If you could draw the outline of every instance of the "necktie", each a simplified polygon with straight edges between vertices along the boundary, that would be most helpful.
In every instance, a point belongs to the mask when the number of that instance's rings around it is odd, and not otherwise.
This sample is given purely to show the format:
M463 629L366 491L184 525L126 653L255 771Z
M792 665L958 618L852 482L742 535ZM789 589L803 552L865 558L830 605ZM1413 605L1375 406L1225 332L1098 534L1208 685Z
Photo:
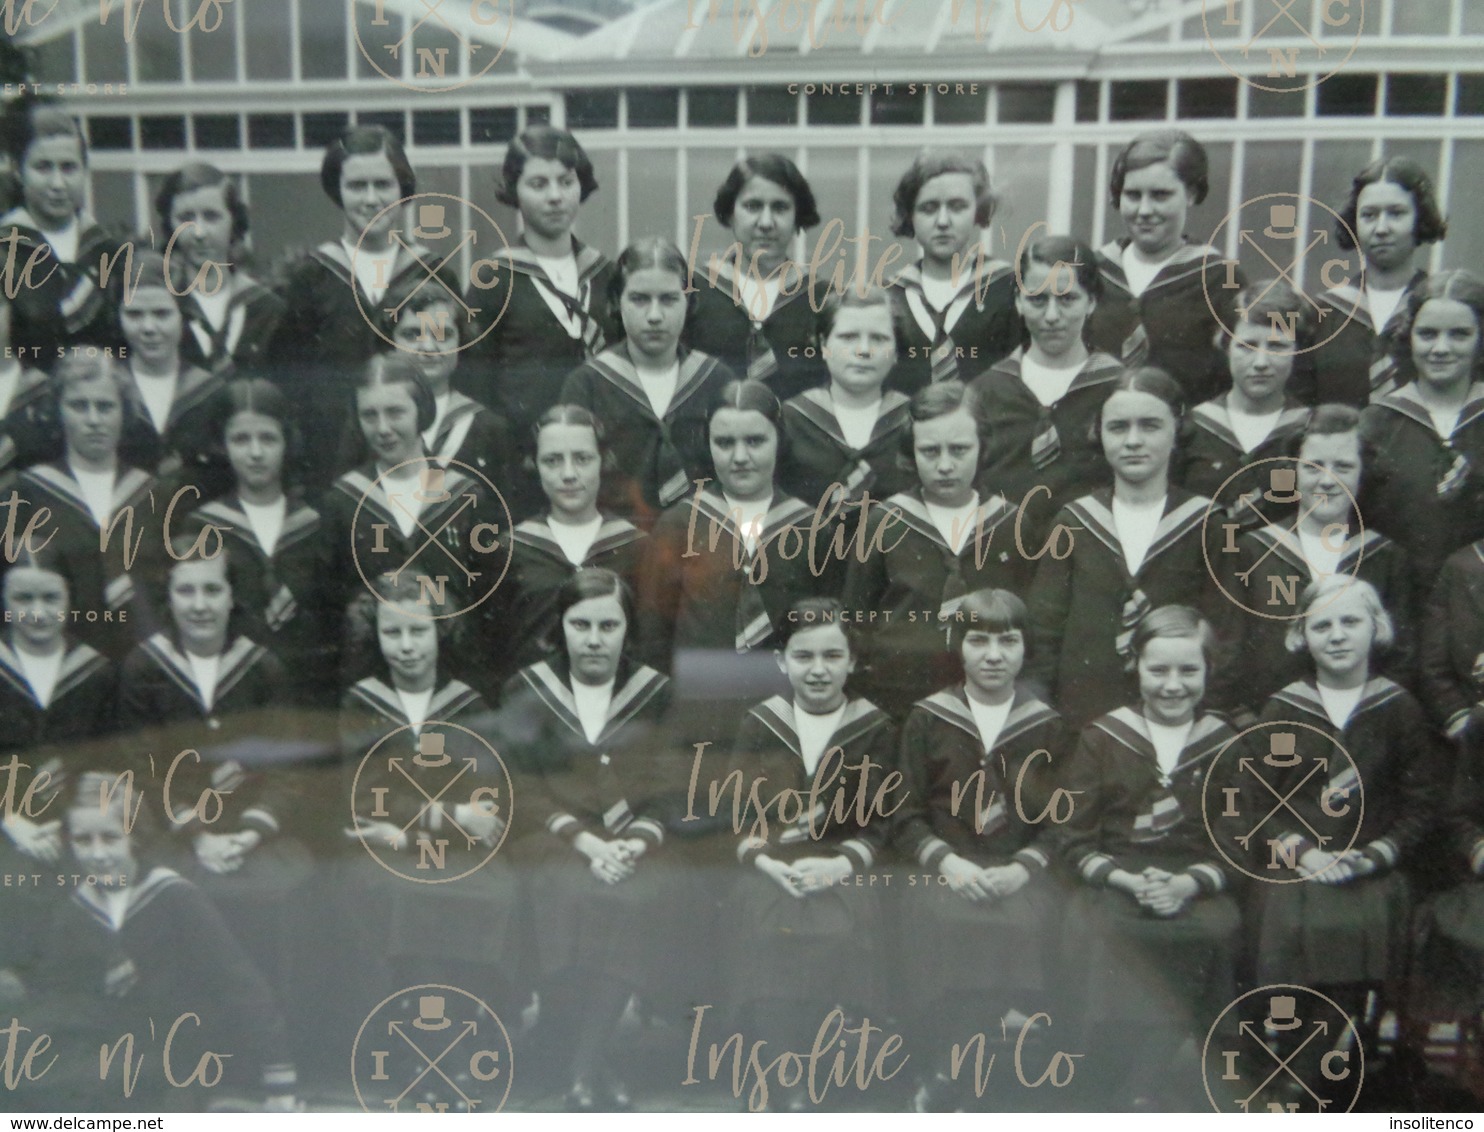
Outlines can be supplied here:
M1120 657L1130 657L1132 650L1132 639L1134 631L1142 619L1151 609L1151 602L1142 590L1136 588L1124 604L1120 617L1120 630L1115 638L1116 650Z

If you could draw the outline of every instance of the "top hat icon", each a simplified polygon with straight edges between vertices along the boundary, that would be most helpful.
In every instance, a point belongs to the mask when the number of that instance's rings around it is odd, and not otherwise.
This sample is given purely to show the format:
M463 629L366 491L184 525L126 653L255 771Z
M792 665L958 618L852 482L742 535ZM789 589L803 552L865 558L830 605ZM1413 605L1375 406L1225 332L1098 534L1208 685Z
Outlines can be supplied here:
M1294 205L1275 205L1270 206L1269 215L1270 224L1264 230L1264 235L1272 239L1287 240L1296 238L1298 208Z
M426 731L418 736L418 752L412 760L418 766L427 768L443 766L451 761L445 750L445 734Z
M418 223L413 230L413 237L422 240L432 240L445 238L451 234L451 229L445 225L445 206L438 204L420 204L418 210Z
M450 493L446 489L444 469L435 465L424 469L421 474L421 487L413 496L420 502L428 503L445 502L450 498Z
M1281 1032L1298 1028L1302 1023L1296 1016L1296 998L1292 996L1272 996L1270 1000L1269 1015L1265 1021L1265 1027L1272 1031Z
M1277 504L1293 504L1299 502L1302 497L1296 488L1297 480L1297 470L1291 467L1277 467L1270 469L1270 488L1262 495L1266 501Z
M453 1023L444 1013L446 1004L445 997L440 995L419 996L419 1017L413 1020L413 1027L427 1031L437 1031L445 1029Z
M1266 764L1275 767L1293 767L1301 761L1296 752L1296 735L1292 733L1274 733L1269 736L1270 752L1263 760Z

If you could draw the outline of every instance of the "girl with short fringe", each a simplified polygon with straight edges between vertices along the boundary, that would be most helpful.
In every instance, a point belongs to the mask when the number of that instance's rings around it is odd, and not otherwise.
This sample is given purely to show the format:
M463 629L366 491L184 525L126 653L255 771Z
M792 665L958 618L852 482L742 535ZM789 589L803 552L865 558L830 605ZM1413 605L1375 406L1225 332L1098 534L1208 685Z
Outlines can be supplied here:
M1388 476L1384 489L1366 518L1407 548L1419 579L1434 580L1448 554L1484 536L1484 382L1480 376L1484 355L1484 279L1468 271L1456 270L1436 274L1411 292L1393 348L1400 388L1375 401L1362 412L1362 430L1369 443L1386 455Z
M1027 341L969 385L986 418L992 422L985 467L979 481L982 490L996 492L1018 506L1026 502L1028 539L1043 530L1057 510L1088 491L1106 484L1109 473L1096 444L1096 420L1110 384L1124 371L1121 363L1110 355L1088 349L1087 327L1103 292L1094 249L1068 236L1044 236L1026 245L1015 273L1014 306L1026 328Z
M765 384L781 402L825 383L828 372L818 354L818 316L824 283L810 278L805 266L791 259L797 234L818 225L821 219L810 183L790 158L778 153L760 153L740 159L717 189L713 209L715 219L731 233L732 243L722 257L691 265L690 285L699 289L686 332L687 345L718 358L739 377Z
M546 124L524 130L508 147L495 189L497 201L520 212L521 232L510 245L495 252L499 271L468 286L465 302L481 311L468 334L472 344L459 371L460 389L503 416L515 436L526 436L538 418L561 399L563 378L577 366L602 351L618 332L617 313L610 301L613 262L603 252L582 242L574 233L581 206L600 189L592 161L572 133ZM515 516L522 519L539 508L540 497L533 484L522 485Z
M868 671L862 682L874 701L901 719L916 701L943 686L953 675L952 661L945 652L946 636L967 593L989 586L1023 591L1029 584L1033 565L1017 551L1014 536L1015 507L998 495L981 496L974 485L983 468L989 426L971 394L956 380L927 386L910 403L911 429L903 434L900 460L915 473L916 488L890 496L867 516L874 538L863 558L850 555L843 598L847 608L880 613L869 625Z
M182 339L183 363L232 376L265 376L265 352L285 311L284 300L246 270L243 261L252 257L247 243L250 230L249 211L238 183L212 164L190 161L165 178L153 203L162 234L161 249L169 248L176 290L186 292L179 300L186 331Z
M620 314L623 333L617 342L570 373L562 384L562 402L587 408L604 422L614 460L609 474L602 479L603 508L650 530L663 509L683 499L709 467L705 414L721 388L737 376L716 358L682 344L682 331L696 300L686 294L688 267L680 251L668 239L648 238L631 245L622 252L608 280L608 304Z
M1114 158L1109 177L1109 201L1120 214L1129 235L1106 244L1097 252L1104 293L1087 331L1092 348L1111 354L1128 366L1153 366L1164 370L1180 383L1186 404L1198 404L1223 392L1229 384L1225 363L1213 343L1220 328L1235 326L1234 291L1246 285L1240 270L1213 247L1188 241L1186 234L1190 209L1204 202L1209 192L1209 161L1204 147L1186 132L1161 129L1138 136ZM1237 288L1225 286L1235 278Z
M736 1003L750 1014L755 1030L773 1049L804 1050L836 1004L854 1017L875 1015L884 973L882 893L870 883L843 883L870 874L886 847L891 821L874 803L889 807L902 798L901 789L885 790L886 776L896 763L897 729L888 715L868 700L848 695L846 685L856 665L856 642L839 600L811 597L791 606L776 658L791 690L752 706L738 730L728 773L739 777L744 795L758 782L765 806L744 805L735 852L742 871L726 901L726 971ZM853 808L842 821L826 815L826 802L786 820L785 790L807 799L817 776L824 782L863 779L864 814ZM807 1111L811 1106L803 1088L783 1088L783 1097L755 1089L743 1098L746 1110ZM835 792L821 788L821 799Z
M910 395L929 383L952 379L968 382L1012 352L1020 342L1021 329L1015 307L1013 271L1008 263L990 259L981 243L998 205L984 162L958 153L925 151L916 157L893 191L892 234L917 241L922 252L920 260L900 271L889 287L903 321L904 337L901 359L893 376L892 386Z
M338 620L328 607L331 551L319 511L304 501L298 480L303 446L288 399L278 387L262 378L240 378L227 383L211 407L216 459L232 470L232 490L192 511L186 529L224 540L235 562L234 597L245 634L269 648L295 676L290 698L298 704L326 707L332 706L338 662Z
M1153 367L1129 370L1110 385L1097 427L1104 454L1113 471L1113 486L1081 497L1059 511L1054 522L1072 533L1070 552L1059 558L1050 551L1039 560L1029 600L1037 650L1027 677L1076 727L1128 699L1127 659L1134 629L1149 609L1166 604L1186 604L1211 611L1220 599L1205 562L1203 525L1209 501L1170 484L1170 466L1179 440L1185 407L1179 385L1167 374Z
M1381 672L1410 686L1417 655L1412 629L1417 623L1413 567L1402 547L1369 524L1379 476L1380 455L1361 433L1361 413L1349 405L1320 405L1287 444L1289 460L1263 466L1264 476L1252 490L1256 493L1272 468L1293 467L1296 501L1269 490L1256 497L1252 509L1267 516L1266 524L1238 536L1225 525L1211 547L1211 563L1227 601L1217 622L1232 659L1211 691L1214 704L1243 718L1260 710L1267 697L1304 675L1302 661L1286 648L1286 634L1296 616L1304 586L1329 578L1355 578L1373 585L1397 630L1393 645L1378 662Z
M1194 1045L1233 997L1241 915L1230 890L1235 877L1210 840L1203 815L1203 796L1219 796L1228 761L1217 761L1237 733L1218 716L1201 712L1206 685L1214 669L1214 634L1209 623L1190 607L1175 605L1155 608L1134 628L1128 663L1137 683L1137 700L1099 717L1082 731L1062 785L1076 798L1071 818L1055 829L1066 862L1084 884L1069 908L1062 938L1068 1002L1081 1003L1090 1043L1087 1060L1096 1107L1185 1111L1192 1099L1161 1089L1196 1076Z
M843 505L858 505L868 492L877 501L906 488L911 479L898 458L904 434L910 429L909 398L904 394L884 387L900 358L905 356L905 322L885 291L871 286L863 291L852 287L842 296L829 295L819 316L820 347L830 376L828 385L806 390L783 404L787 459L780 476L786 488L809 505L830 504L837 498ZM838 494L829 490L838 483Z
M1334 577L1307 586L1286 640L1291 651L1312 661L1312 674L1285 687L1266 703L1260 719L1271 728L1251 734L1251 752L1277 796L1290 799L1254 840L1254 867L1285 883L1260 884L1254 972L1258 983L1295 983L1325 993L1348 1013L1366 1042L1373 1042L1381 1014L1394 1003L1407 952L1410 899L1407 869L1414 852L1440 820L1449 767L1443 746L1414 695L1375 671L1375 657L1396 638L1392 623L1373 586L1363 581ZM1270 809L1276 797L1248 780L1243 810L1248 825ZM1286 748L1270 735L1287 734Z
M286 278L279 288L286 309L266 350L268 376L283 387L299 411L296 422L305 436L320 434L328 422L344 421L353 404L353 384L371 357L389 345L372 324L386 308L399 309L415 290L434 289L443 294L460 295L463 285L447 267L432 279L418 261L435 266L443 257L406 234L404 210L391 206L416 192L416 177L402 144L384 126L353 126L326 148L319 177L325 194L343 215L341 232L285 268ZM339 451L334 443L312 445L306 452L305 482L312 494L324 490L342 469L334 466Z
M5 131L10 168L20 187L20 204L0 217L0 231L18 235L11 249L14 264L26 265L46 247L46 258L33 261L43 266L14 296L12 343L52 370L60 348L82 345L122 347L114 305L103 289L102 264L117 260L127 241L100 225L85 209L89 164L88 148L80 125L59 103L23 96L9 104Z
M512 555L500 606L509 611L508 648L520 668L546 658L560 649L557 597L577 570L596 567L611 570L632 588L646 545L645 533L625 519L599 509L602 479L616 469L604 422L582 406L561 404L545 412L534 429L534 461L548 505L543 515L517 523L512 532Z
M1037 1010L1051 1010L1052 970L1045 960L1043 941L1056 935L1057 880L1049 871L1056 852L1051 842L1054 823L1067 817L1054 791L1069 751L1058 714L1017 683L1029 647L1029 613L1020 598L1005 590L981 590L967 595L960 607L968 620L952 624L950 651L962 662L963 680L915 703L902 730L899 763L906 802L894 817L896 847L924 870L937 870L936 884L909 886L902 896L896 958L904 966L903 1006L915 1012L922 1046L939 1052L934 1075L922 1075L914 1107L919 1111L948 1110L967 1095L968 1080L953 1084L947 1051L1002 1018L1015 1031Z
M1396 155L1372 162L1353 177L1348 198L1334 225L1335 241L1342 253L1359 250L1364 260L1362 281L1358 287L1352 276L1324 290L1319 297L1324 327L1337 327L1314 352L1313 389L1297 388L1294 392L1309 403L1342 402L1360 408L1395 391L1407 378L1399 369L1395 346L1407 338L1407 313L1415 295L1428 278L1426 270L1414 267L1420 250L1444 239L1448 230L1431 176L1412 158Z

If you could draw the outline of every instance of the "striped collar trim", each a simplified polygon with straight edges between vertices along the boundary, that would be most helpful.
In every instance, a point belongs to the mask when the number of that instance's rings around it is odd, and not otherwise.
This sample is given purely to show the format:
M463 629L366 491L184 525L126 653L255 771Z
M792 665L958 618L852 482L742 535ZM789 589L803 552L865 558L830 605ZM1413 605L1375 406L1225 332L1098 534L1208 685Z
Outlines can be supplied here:
M390 684L377 677L370 677L357 681L350 693L362 703L387 719L400 725L411 725L400 697ZM434 690L427 707L427 718L423 723L446 721L462 712L477 698L477 694L463 682L455 679L448 681Z
M1092 726L1158 766L1158 759L1146 719L1141 712L1125 705L1095 720ZM1213 756L1235 737L1235 733L1227 723L1213 715L1205 715L1196 719L1178 760L1165 777L1172 777L1183 769Z
M1383 397L1376 403L1409 418L1424 427L1434 435L1438 435L1435 423L1431 414L1423 403L1413 383L1409 383ZM1484 382L1475 382L1470 388L1467 400L1461 410L1454 430L1454 434L1484 415Z
M845 438L834 410L834 403L827 388L812 388L790 399L785 406L841 447L849 451L855 451ZM866 448L910 424L910 398L897 391L884 390L877 417Z
M610 741L617 732L657 696L669 682L667 677L645 665L640 665L620 688L615 686L603 727L594 745L600 745ZM521 670L520 676L561 722L586 743L587 738L577 710L576 701L570 686L545 660Z
M626 520L614 517L604 517L596 536L584 560L589 563L603 554L646 537L644 532ZM533 548L564 562L568 562L565 552L552 534L549 516L523 520L513 529L512 536L514 541Z
M107 661L87 644L74 643L64 652L52 698L53 705L64 695L73 690L95 674L107 668ZM20 659L9 644L0 642L0 679L4 679L17 691L29 697L40 707L26 678Z
M59 497L87 518L90 523L97 525L79 483L63 468L54 464L38 464L21 473L23 478L31 478ZM116 515L126 507L140 503L153 487L154 479L142 470L121 465L116 480L110 507L111 514Z
M165 633L155 633L139 647L169 676L177 688L193 700L204 715L214 710L206 704L195 681L189 660ZM267 655L267 650L245 637L240 636L231 641L219 658L219 673L213 700L219 704L252 668Z
M1144 559L1145 565L1172 546L1191 530L1201 525L1210 500L1172 488L1167 495L1165 510L1156 529L1155 536ZM1086 526L1091 533L1123 562L1123 553L1112 511L1112 489L1104 489L1073 501L1068 507Z
M1197 405L1191 412L1192 424L1215 437L1238 452L1245 452L1231 425L1232 418L1228 402L1228 394L1220 398ZM1308 420L1312 410L1289 398L1285 403L1272 430L1263 442L1264 446L1299 431Z
M913 531L948 553L954 552L933 521L919 489L892 495L883 503L886 508L897 508L901 521ZM1000 496L995 495L981 500L980 509L981 520L957 553L961 556L981 546L985 555L989 552L993 534L1001 525L1014 519L1018 509Z
M1330 718L1318 690L1316 683L1312 678L1293 682L1275 694L1273 698L1316 717L1323 721L1326 726L1330 725ZM1404 694L1403 689L1388 678L1381 676L1372 676L1365 685L1350 718L1354 720L1360 714L1378 707Z
M919 701L916 706L928 712L944 722L957 727L982 744L982 739L964 685L944 689ZM998 747L1035 728L1057 719L1058 713L1017 686L1008 716L996 741Z
M646 415L658 421L637 370L623 345L619 344L604 351L588 361L587 365L608 382L629 396ZM679 364L679 375L675 390L664 417L669 418L686 401L702 389L720 364L718 360L702 352L682 349Z
M847 702L842 718L829 739L827 747L844 747L862 736L890 723L890 717L868 700L854 699ZM749 714L765 726L796 755L803 757L795 719L795 711L792 701L780 695L775 695L750 709Z
M1173 257L1165 262L1143 293L1147 295L1163 287L1169 286L1204 271L1207 261L1213 258L1219 263L1227 262L1224 255L1212 246L1187 242ZM1127 278L1122 265L1122 255L1132 241L1125 239L1107 242L1099 251L1100 271L1105 281L1125 292L1130 290Z
M156 866L142 880L136 881L131 877L127 886L107 891L121 891L126 894L121 917L120 927L150 905L166 890L190 883L172 869ZM109 904L92 885L80 885L73 888L72 897L92 918L111 932L116 930L112 920Z

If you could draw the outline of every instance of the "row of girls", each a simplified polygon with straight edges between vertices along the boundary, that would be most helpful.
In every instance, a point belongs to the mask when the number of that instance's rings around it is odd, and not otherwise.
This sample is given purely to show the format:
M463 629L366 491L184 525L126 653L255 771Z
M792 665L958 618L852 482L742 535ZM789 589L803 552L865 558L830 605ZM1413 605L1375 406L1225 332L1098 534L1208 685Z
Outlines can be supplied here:
M570 134L537 129L510 146L500 191L523 215L502 320L462 355L419 339L417 313L451 301L427 287L405 304L388 354L358 313L379 278L364 249L386 248L391 288L417 285L382 215L416 183L393 137L357 128L327 151L323 180L347 227L270 289L237 271L221 296L176 296L162 260L138 255L132 295L112 292L87 273L103 235L78 209L87 158L75 125L53 108L33 104L11 133L24 204L8 219L74 267L4 308L15 345L122 343L128 363L73 353L51 371L5 375L18 531L45 508L53 539L6 570L8 745L53 786L86 793L88 767L158 779L175 750L179 798L219 790L225 811L166 814L155 869L141 873L111 804L9 814L4 827L15 870L111 847L94 872L135 877L125 893L84 886L14 935L9 994L97 974L86 989L162 994L225 983L257 1007L264 1079L281 1104L293 1086L258 967L290 986L295 926L310 922L331 955L366 951L393 970L539 995L549 1042L570 1059L566 1098L576 1108L624 1102L608 1056L613 1026L660 956L698 955L691 1000L746 1003L751 1024L794 1049L805 1007L847 998L857 970L887 971L880 948L924 976L951 969L922 950L945 940L1008 941L1011 896L1085 920L1015 919L1032 933L1105 947L980 987L976 1009L1011 1018L1070 969L1088 982L1072 1003L1105 1036L1150 1001L1193 1029L1240 972L1331 987L1363 1026L1406 972L1407 873L1457 764L1460 831L1479 818L1473 766L1483 633L1475 602L1482 500L1476 457L1483 283L1463 271L1407 280L1416 249L1445 233L1427 175L1401 159L1362 170L1346 208L1369 269L1343 338L1299 354L1272 331L1301 305L1281 284L1247 286L1220 323L1201 297L1211 253L1183 241L1184 211L1207 193L1204 152L1183 133L1140 137L1115 162L1111 189L1130 236L1100 253L1067 236L1035 241L983 296L944 283L990 215L983 167L955 156L924 155L898 187L899 230L922 244L923 261L888 290L811 304L777 286L796 235L820 219L808 183L786 157L745 158L719 189L715 210L763 281L737 269L691 295L685 261L662 240L641 241L612 263L571 236L592 167ZM1233 869L1212 858L1200 819L1200 781L1229 734L1210 707L1238 722L1304 713L1361 760L1368 801L1360 854L1298 854L1294 870L1317 880L1238 916ZM454 498L488 475L515 514L508 581L470 617L430 623L404 590L366 594L351 554L363 499L417 552L416 524L442 522L387 472L427 456L446 461ZM742 846L740 878L707 853L686 792L699 743L706 784L731 764L805 787L826 747L858 745L907 779L920 824L842 834L826 855L807 832ZM517 824L472 804L384 829L345 803L363 756L384 737L464 720L514 766ZM967 755L1011 787L1009 714L1023 707L1062 730L1048 784L1082 791L1072 836L1030 847L1042 831L945 815L947 733L908 743L924 712L968 736ZM159 210L194 268L231 259L249 221L231 179L195 166L166 181ZM447 819L528 864L457 881L441 903L369 864L362 842L409 855ZM945 877L939 918L966 930L891 934L874 903L834 882L878 865L887 848ZM700 866L714 947L662 935L684 886L654 868L666 861ZM131 564L123 532L100 554L99 535L127 505L142 526L183 489L185 539L164 556L155 525ZM1435 921L1469 970L1479 920L1469 885L1437 899ZM1265 458L1294 461L1296 499L1271 503L1267 476L1228 486L1232 474ZM826 561L775 553L824 513ZM1160 996L1114 993L1144 945ZM202 924L193 983L168 935L177 921ZM1482 859L1464 831L1433 856L1438 874ZM1042 874L1087 884L1073 904L1027 885ZM865 632L808 625L836 599ZM208 525L228 532L226 553L205 559L191 539ZM918 1103L955 1102L932 1070ZM970 641L1000 658L961 669ZM925 1013L946 987L895 1004ZM1046 948L1009 946L1022 965Z

